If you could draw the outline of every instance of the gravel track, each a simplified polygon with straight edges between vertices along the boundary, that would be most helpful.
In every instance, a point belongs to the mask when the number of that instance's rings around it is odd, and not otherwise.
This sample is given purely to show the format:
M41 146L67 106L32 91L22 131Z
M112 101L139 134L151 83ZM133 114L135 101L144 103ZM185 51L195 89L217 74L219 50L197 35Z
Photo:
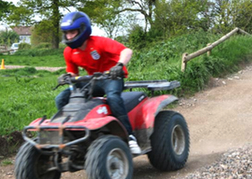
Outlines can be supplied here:
M252 145L250 144L237 149L230 150L222 155L221 158L212 164L205 167L199 169L193 173L186 176L184 177L187 179L198 179L207 178L234 179L251 179L252 177Z

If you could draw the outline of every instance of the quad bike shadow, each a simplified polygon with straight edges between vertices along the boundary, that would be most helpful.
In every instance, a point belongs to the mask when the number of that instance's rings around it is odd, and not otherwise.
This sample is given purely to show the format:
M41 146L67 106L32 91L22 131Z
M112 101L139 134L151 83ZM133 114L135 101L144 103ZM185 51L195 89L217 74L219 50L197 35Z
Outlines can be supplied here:
M128 144L128 135L123 125L113 116L107 103L105 97L92 97L92 88L97 80L104 80L110 77L107 73L96 73L92 76L66 77L63 84L68 84L71 90L71 94L69 103L56 113L50 120L45 117L36 119L23 129L23 137L26 141L20 148L17 154L15 164L15 173L16 179L59 179L62 172L74 172L85 169L88 179L131 179L133 176L133 157L140 156L131 154ZM132 127L142 152L140 155L147 155L150 162L153 167L161 171L173 171L183 168L188 158L189 152L189 131L184 117L180 113L164 108L178 98L170 94L148 97L147 94L141 91L130 91L121 93L124 101ZM134 81L125 83L125 89L140 88L147 88L153 92L156 90L169 90L179 87L180 83L177 81L155 80L157 81ZM74 84L79 82L88 82L82 89L75 88ZM37 134L36 138L31 138L27 135L30 130Z

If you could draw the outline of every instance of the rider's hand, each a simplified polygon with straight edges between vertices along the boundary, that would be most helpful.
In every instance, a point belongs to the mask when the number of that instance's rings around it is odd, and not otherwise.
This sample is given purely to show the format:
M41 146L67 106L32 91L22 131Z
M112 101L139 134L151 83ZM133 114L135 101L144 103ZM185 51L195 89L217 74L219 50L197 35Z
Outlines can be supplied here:
M123 68L123 63L119 63L121 62L117 63L117 65L116 65L110 69L110 74L112 79L117 79L119 77L123 77L124 73Z
M71 74L63 74L59 76L58 79L58 84L64 85L64 83L65 85L67 80L69 80L67 79L71 77Z

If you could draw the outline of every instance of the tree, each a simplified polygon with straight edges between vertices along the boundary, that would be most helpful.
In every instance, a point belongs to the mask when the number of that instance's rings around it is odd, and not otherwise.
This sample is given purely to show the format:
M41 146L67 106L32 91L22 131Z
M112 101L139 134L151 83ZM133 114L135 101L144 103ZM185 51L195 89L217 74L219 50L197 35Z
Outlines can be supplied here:
M140 49L146 46L145 39L146 41L146 34L141 26L137 25L134 25L130 31L129 36L129 43L131 47L138 49Z
M119 34L123 27L126 22L124 18L121 14L118 13L118 8L120 8L120 1L106 0L93 0L89 1L85 1L75 7L80 11L82 11L86 13L90 18L92 23L94 23L104 30L106 33L108 37L113 38L122 34Z
M4 17L6 13L8 13L10 9L10 6L13 4L5 1L0 0L0 16L1 20L3 16Z
M13 13L9 14L8 21L17 25L35 25L40 28L40 31L43 31L43 27L38 25L41 21L45 20L49 23L44 23L44 31L50 29L49 35L52 35L52 48L58 48L60 38L59 37L60 32L59 29L59 22L63 15L62 12L64 10L69 12L71 7L85 12L91 17L92 22L99 24L99 26L105 29L109 37L111 37L120 29L116 28L123 24L120 15L112 12L119 7L119 1L107 0L84 0L80 1L76 0L42 0L21 0L17 7L12 7L12 12Z
M82 1L76 9L81 10L87 13L93 21L99 25L104 29L107 29L108 33L113 28L114 28L125 25L125 21L132 21L136 19L131 17L133 13L137 17L137 13L143 15L145 23L145 33L147 30L148 25L152 26L153 22L153 15L156 1L159 1L157 0L115 0L90 0L88 1Z
M68 8L78 3L80 1L74 0L63 0L65 1L59 0L20 0L19 4L15 7L12 7L11 12L8 18L7 17L8 22L13 23L16 25L34 25L39 24L39 22L46 19L48 23L48 24L44 26L44 30L48 29L48 27L50 27L51 37L52 41L51 41L53 49L54 48L58 48L59 46L59 32L60 34L59 28L59 24L60 20L63 15L60 11L60 9L68 10Z
M185 33L195 30L202 29L207 32L210 28L214 32L225 32L236 26L245 28L249 32L251 31L252 23L252 7L251 0L115 0L43 0L21 0L17 7L13 6L9 6L11 11L6 12L8 21L17 25L34 25L39 33L46 32L48 35L46 40L51 40L52 46L54 48L58 48L60 38L59 23L63 15L63 10L68 11L71 7L84 12L87 13L91 20L91 22L96 24L100 27L105 30L108 36L113 38L126 31L132 33L132 30L138 29L140 28L135 28L136 20L141 14L144 19L144 34L140 35L146 35L148 31L153 35L168 37Z
M234 12L233 20L234 26L234 27L238 27L246 31L247 32L252 33L252 2L251 4L250 0L243 0L245 1L238 0L240 1L236 0L238 1L234 1L232 12Z
M233 27L232 19L231 14L232 14L231 7L232 0L215 0L215 5L213 11L215 14L215 21L213 31L219 33L224 33L230 31Z
M251 32L252 18L252 7L251 0L215 0L214 3L214 8L213 10L215 14L215 22L213 26L213 31L219 33L226 33L232 30L236 27L238 27L248 32Z
M137 12L143 15L144 16L145 24L145 33L147 30L147 28L149 24L151 28L152 26L154 21L153 20L154 11L156 4L159 1L157 0L122 0L120 6L121 4L121 9L117 12L120 13L128 11L126 12ZM127 6L126 7L126 8L123 7Z
M168 1L164 0L161 0L156 3L155 14L155 20L152 27L153 29L157 29L162 32L165 37L166 37L183 34L193 30L196 30L202 27L204 22L204 18L200 13L206 9L206 5L207 1L205 0L172 0Z
M9 46L13 43L18 42L19 40L19 36L16 32L12 31L5 30L7 31L1 31L0 34L0 43L5 44Z
M202 10L200 11L198 15L200 19L199 18L200 24L199 22L199 27L205 31L207 31L212 28L215 23L215 16L216 14L213 9L214 9L215 5L216 4L208 0L202 0L201 7L202 5Z
M52 44L54 33L50 30L53 29L53 24L51 20L47 20L45 19L34 25L33 30L32 28L31 43L34 45L39 45L41 43L45 43ZM59 37L60 37L62 33L60 33Z

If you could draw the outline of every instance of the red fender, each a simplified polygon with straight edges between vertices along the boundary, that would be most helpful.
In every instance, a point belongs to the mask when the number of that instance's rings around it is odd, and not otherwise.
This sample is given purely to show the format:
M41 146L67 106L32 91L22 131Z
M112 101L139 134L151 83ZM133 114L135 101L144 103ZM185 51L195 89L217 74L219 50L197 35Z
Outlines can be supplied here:
M178 99L178 98L172 95L163 95L155 97L151 98L146 98L148 99L144 100L135 108L129 113L130 120L133 130L145 129L152 128L154 127L154 123L155 117L163 108L174 101Z
M51 124L50 119L45 120L40 126L74 126L84 126L88 128L90 130L96 130L103 127L109 123L115 121L122 127L121 123L115 117L111 116L104 116L106 117L96 118L89 118L89 120L84 120L73 122L67 122L62 125L61 123L52 123ZM38 126L38 125L42 118L39 118L30 123L29 126Z
M126 141L128 140L128 137L127 132L120 122L115 117L111 116L104 116L106 117L96 118L89 118L89 120L74 122L69 122L64 125L67 126L71 126L75 125L80 126L84 126L86 127L90 130L99 130L97 129L107 128L107 130L109 130L111 134L116 135L122 138Z
M93 126L89 128L91 129L91 130L99 128L99 126L100 122L102 127L103 123L109 122L111 120L116 119L113 117L111 117L111 111L108 105L106 104L101 104L92 109L82 120L74 122L68 122L65 124L76 125L81 125L88 127L85 125ZM54 122L52 123L51 124L49 118L42 123L42 125L49 125L54 126L61 125L61 123L56 123ZM37 126L41 120L43 118L38 118L30 123L29 126ZM101 122L100 119L104 119L104 122ZM97 120L99 121L99 124L97 124ZM92 121L96 121L96 122L92 122Z
M115 121L119 123L117 119L115 117L111 116L105 116L107 117L95 118L91 118L88 120L83 121L69 122L65 123L64 126L84 126L88 128L90 130L95 130L99 129L103 127L111 122Z
M107 128L111 133L112 134L116 135L122 138L126 141L128 140L127 136L127 132L120 122L115 117L111 116L104 116L106 117L94 118L89 118L89 120L84 120L73 122L67 122L62 125L61 123L50 123L50 119L45 120L40 126L56 126L60 127L75 126L83 126L89 129L90 130L96 130L104 128ZM29 127L30 126L38 127L39 123L40 122L42 118L39 118L30 123ZM80 130L78 129L68 129L71 130Z

